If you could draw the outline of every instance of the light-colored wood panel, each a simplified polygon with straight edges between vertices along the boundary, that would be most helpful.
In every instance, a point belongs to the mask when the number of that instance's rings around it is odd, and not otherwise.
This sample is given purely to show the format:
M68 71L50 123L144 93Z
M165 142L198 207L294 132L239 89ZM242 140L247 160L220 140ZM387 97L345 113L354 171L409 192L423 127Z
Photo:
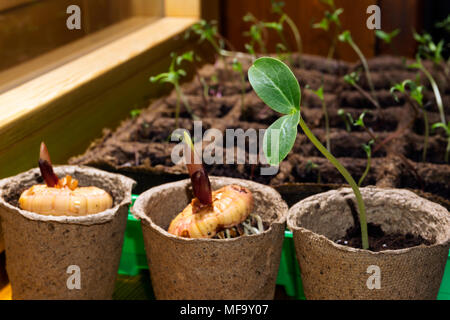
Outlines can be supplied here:
M165 0L165 16L170 17L183 17L200 18L201 14L201 0Z
M0 12L0 57L0 70L5 70L43 54L47 53L54 49L86 36L134 16L145 17L163 17L163 0L41 0L29 5L25 5L6 11ZM78 5L81 10L81 29L69 30L66 26L66 21L69 16L66 12L68 5Z
M156 20L158 18L136 17L131 18L108 27L91 35L72 42L66 45L16 66L6 70L0 73L0 93L4 92L14 87L32 79L39 75L45 73L96 49L108 43L126 35Z
M36 166L33 147L41 140L47 140L57 163L79 151L82 151L104 126L124 117L130 108L134 108L136 103L144 101L154 94L148 81L152 64L163 65L156 63L164 57L168 58L170 52L182 45L183 41L173 38L180 34L197 20L187 18L163 18L124 37L104 46L38 78L0 95L0 178Z

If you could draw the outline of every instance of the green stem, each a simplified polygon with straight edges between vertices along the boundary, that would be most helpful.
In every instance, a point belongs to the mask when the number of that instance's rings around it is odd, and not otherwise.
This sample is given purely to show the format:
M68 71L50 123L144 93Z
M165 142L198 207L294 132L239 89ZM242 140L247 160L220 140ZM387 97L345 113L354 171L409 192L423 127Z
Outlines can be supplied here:
M330 139L330 135L329 120L328 113L325 101L323 98L322 103L322 107L324 115L325 121L326 139L326 144L328 151L332 152L331 151Z
M283 33L282 32L277 30L277 32L287 51L288 55L288 59L290 64L293 65L292 57L291 55L291 51L289 46Z
M307 125L301 116L299 123L301 127L306 135L320 152L332 163L343 176L352 188L356 198L359 213L359 217L361 230L362 244L362 248L367 250L369 247L367 226L365 210L365 206L359 189L355 181L350 174L339 162L320 142L314 135L310 130Z
M329 59L329 60L333 58L336 46L338 33L336 31L336 35L333 37L332 42L332 43L328 52L327 59Z
M245 95L246 83L244 74L242 70L240 71L241 79L241 112L243 116L245 112Z
M175 88L177 95L177 102L176 119L176 123L178 123L179 107L179 101L182 100L184 105L185 105L186 109L193 119L194 120L199 120L199 119L193 112L188 101L182 92L179 84L177 83L175 83ZM177 127L178 129L178 124Z
M365 70L366 76L372 96L376 101L376 97L374 88L370 74L370 70L369 69L368 64L364 56L357 45L354 43L352 39L350 39L349 42L350 45L357 54L359 57L362 63Z
M294 35L299 55L298 60L299 65L301 66L302 45L302 42L300 33L296 25L293 21L288 15L284 14L284 18L287 24L288 24Z
M425 162L426 160L427 150L428 146L429 130L428 116L426 111L424 107L423 109L423 113L425 130L424 145L424 147L422 157L422 161Z
M180 107L180 99L181 99L180 95L181 91L178 88L178 86L179 85L175 84L176 94L177 97L176 102L175 119L175 127L178 128L179 128L179 124L178 123L179 119Z
M438 85L437 84L432 76L424 66L420 63L420 70L425 74L429 81L432 87L435 97L438 108L440 113L441 121L445 126L446 122L443 104Z
M450 145L450 136L448 136L447 141L447 146L445 154L445 162L448 163L449 161Z
M358 186L359 188L366 177L370 169L371 165L371 153L370 150L367 154L367 163L366 168L363 174L358 182Z

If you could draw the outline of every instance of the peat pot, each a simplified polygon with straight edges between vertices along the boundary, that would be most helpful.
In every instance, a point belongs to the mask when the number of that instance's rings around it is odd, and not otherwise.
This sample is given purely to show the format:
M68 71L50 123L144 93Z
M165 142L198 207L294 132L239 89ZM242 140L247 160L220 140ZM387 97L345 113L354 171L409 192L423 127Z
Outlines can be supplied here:
M106 190L113 198L113 208L94 214L82 216L56 216L42 215L19 209L18 200L22 192L33 185L43 183L39 169L33 169L24 173L0 181L0 212L6 251L6 267L12 288L12 299L111 299L118 270L126 224L128 206L131 202L131 192L134 181L121 175L109 173L96 169L77 166L55 166L55 173L60 177L70 175L78 180L80 186L95 186Z
M297 259L299 263L305 295L307 299L436 299L442 279L450 245L450 216L448 211L440 205L425 199L407 190L368 187L360 189L366 206L368 222L380 225L384 233L397 233L418 235L427 240L434 242L429 246L421 245L404 249L375 252L348 247L334 242L345 235L347 229L355 225L348 201L356 202L352 189L342 188L311 196L295 204L289 211L287 222L289 228L293 233Z
M219 177L211 177L212 190L215 190L226 185L235 184L247 187L253 193L254 203L253 213L259 214L263 221L269 224L269 228L260 234L229 239L191 239L174 236L166 231L173 218L187 206L192 198L190 180L184 180L155 187L141 194L133 206L132 211L136 218L141 219L144 240L154 293L157 299L273 299L284 237L285 223L288 207L281 197L273 188L247 180Z

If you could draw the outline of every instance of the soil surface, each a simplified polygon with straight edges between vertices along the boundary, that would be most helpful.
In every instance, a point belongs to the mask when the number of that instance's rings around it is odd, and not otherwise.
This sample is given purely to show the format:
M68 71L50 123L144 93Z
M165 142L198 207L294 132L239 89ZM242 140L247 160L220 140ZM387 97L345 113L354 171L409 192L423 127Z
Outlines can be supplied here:
M416 70L408 69L407 65L413 62L394 57L376 57L369 61L376 96L381 108L377 109L365 95L343 81L343 75L362 68L359 62L354 64L313 56L303 55L302 67L294 66L293 71L300 83L302 116L310 128L322 143L326 144L325 118L321 101L312 91L323 85L324 95L330 126L330 139L331 151L358 182L368 162L362 146L375 137L375 142L372 148L372 165L362 186L371 185L382 187L407 188L419 190L437 195L448 202L450 198L450 165L443 160L447 141L444 131L440 129L431 132L425 162L422 158L424 143L424 126L422 113L403 95L398 93L398 101L389 91L391 86L406 79L416 79ZM233 151L235 160L241 150L246 164L207 164L208 174L248 179L274 186L279 186L288 183L346 183L338 171L321 155L300 130L293 149L274 174L263 175L261 169L267 167L262 157L257 157L257 164L248 164L250 146L255 147L258 154L262 154L260 137L256 142L247 137L245 150L226 148L225 135L227 130L243 129L244 131L265 129L280 116L264 104L253 91L247 80L245 86L244 105L241 97L242 83L229 66L226 71L220 61L214 65L206 65L197 72L208 84L209 90L205 90L197 78L183 85L182 89L196 117L202 120L202 127L197 131L203 134L209 129L216 129L224 135L223 146L214 150L214 155L225 156ZM187 172L184 163L174 163L171 158L172 150L178 143L171 135L176 126L174 117L176 100L175 92L154 102L138 116L127 119L115 131L106 129L103 137L95 141L84 154L71 159L69 163L88 165L128 175L139 183L133 192L140 193L158 184L186 178ZM437 80L440 87L447 117L450 113L450 85L440 69L425 61L425 65ZM439 121L439 114L433 93L426 77L422 75L421 82L425 87L424 98L430 124ZM338 112L341 108L356 120L363 111L367 111L364 120L367 130L360 127L349 127ZM193 119L182 102L178 127L187 129L192 135L195 131ZM364 73L360 72L359 85L369 93L368 86ZM241 61L245 71L251 64L251 58L244 55ZM204 153L213 140L204 139L202 149Z
M386 234L378 224L368 223L369 246L369 250L376 252L386 250L397 250L422 245L430 245L433 243L423 238L419 235L395 233L396 234ZM361 233L360 227L353 226L346 231L346 236L335 241L335 243L361 249L362 248Z

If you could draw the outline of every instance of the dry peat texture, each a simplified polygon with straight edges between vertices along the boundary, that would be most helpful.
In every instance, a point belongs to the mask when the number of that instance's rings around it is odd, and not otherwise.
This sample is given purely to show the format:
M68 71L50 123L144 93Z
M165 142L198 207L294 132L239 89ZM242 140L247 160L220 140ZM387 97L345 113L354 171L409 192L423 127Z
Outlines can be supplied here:
M362 185L414 189L420 194L437 201L449 208L450 180L450 166L444 159L447 142L444 130L437 130L430 133L426 162L421 159L424 143L424 128L422 115L415 113L406 96L398 93L398 102L390 92L392 86L406 79L415 79L417 71L406 67L414 61L403 62L401 58L378 57L368 61L375 90L375 96L381 105L379 111L369 99L343 80L343 76L361 68L360 63L354 64L312 56L302 55L303 68L293 65L292 69L302 88L302 114L307 124L322 143L326 142L325 120L321 101L313 91L322 85L329 118L331 151L357 180L363 175L368 160L362 146L374 136L378 138L372 148L372 166ZM154 102L138 116L126 120L114 131L107 129L103 137L93 142L85 154L72 158L69 163L88 165L129 176L138 181L135 192L140 193L155 185L188 177L184 164L175 165L171 160L172 148L179 142L170 142L170 136L175 127L175 114L176 96L174 92L168 96ZM265 129L280 116L261 101L253 91L246 76L244 103L242 108L240 75L229 66L226 70L219 61L215 66L206 64L198 73L208 82L208 95L204 95L205 89L197 78L181 87L194 112L203 122L203 131L215 127L225 135L225 129ZM286 200L291 204L309 195L310 190L299 194L298 190L301 186L292 186L292 183L314 183L303 189L314 188L317 192L326 191L334 186L316 184L345 184L344 180L334 166L323 157L300 131L292 152L281 164L277 175L260 175L261 163L254 165L245 164L229 165L212 164L206 167L210 175L249 179L260 183L276 186ZM446 114L450 114L450 86L443 72L426 61L427 70L431 70L440 87ZM439 121L439 114L433 93L426 77L422 74L421 81L425 87L424 98L430 125ZM339 113L341 108L355 119L368 109L363 121L372 134L360 127L352 127L348 132L346 123ZM179 126L188 130L193 134L193 120L182 103ZM240 59L245 75L252 62L249 56L243 55ZM358 84L366 91L371 92L362 72ZM202 143L205 149L210 141ZM245 150L248 159L248 142Z

